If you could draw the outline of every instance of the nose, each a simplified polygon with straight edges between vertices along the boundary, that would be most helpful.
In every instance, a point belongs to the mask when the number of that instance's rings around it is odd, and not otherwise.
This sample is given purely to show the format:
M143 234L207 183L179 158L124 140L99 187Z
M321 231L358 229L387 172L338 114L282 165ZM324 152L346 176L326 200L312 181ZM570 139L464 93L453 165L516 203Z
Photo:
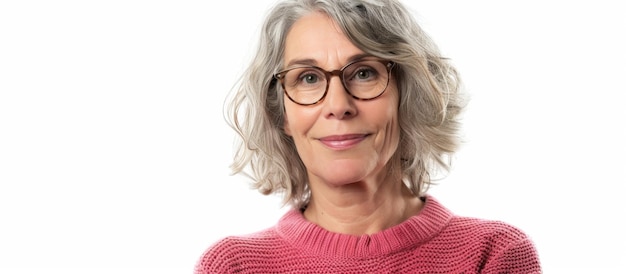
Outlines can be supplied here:
M357 109L354 103L355 99L347 92L344 86L341 81L341 76L337 75L333 75L330 80L326 97L323 102L324 106L324 114L326 118L343 119L351 118L357 114Z

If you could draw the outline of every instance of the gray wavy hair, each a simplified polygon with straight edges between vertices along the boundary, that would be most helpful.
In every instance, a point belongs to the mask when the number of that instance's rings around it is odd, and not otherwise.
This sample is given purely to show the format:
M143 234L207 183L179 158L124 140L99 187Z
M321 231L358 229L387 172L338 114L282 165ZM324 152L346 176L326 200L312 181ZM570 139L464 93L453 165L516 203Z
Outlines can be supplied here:
M388 0L286 0L278 3L270 10L262 27L257 51L251 63L231 92L225 107L226 122L240 135L231 169L233 173L249 176L253 181L252 187L264 194L279 193L283 194L283 202L299 208L307 204L310 198L306 169L297 152L292 138L284 133L284 97L282 89L272 76L282 68L285 40L290 27L302 16L315 12L325 13L337 23L353 44L368 54L395 62L393 74L397 83L400 99L398 112L400 133L399 147L394 156L400 159L403 181L415 195L423 195L433 182L431 174L440 170L448 170L450 166L449 156L456 150L460 142L459 133L459 115L464 105L459 75L448 59L441 57L439 49L427 34L423 31L407 8L400 1Z

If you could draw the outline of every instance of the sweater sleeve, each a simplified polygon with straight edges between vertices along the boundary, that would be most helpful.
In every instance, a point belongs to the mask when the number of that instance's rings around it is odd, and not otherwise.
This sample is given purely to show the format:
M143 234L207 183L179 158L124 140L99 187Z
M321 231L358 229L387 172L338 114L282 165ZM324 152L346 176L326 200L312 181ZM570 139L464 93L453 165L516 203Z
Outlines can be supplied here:
M489 274L494 273L508 273L533 274L542 273L537 252L533 243L529 238L523 238L511 243L498 252L487 261L481 273L485 273Z

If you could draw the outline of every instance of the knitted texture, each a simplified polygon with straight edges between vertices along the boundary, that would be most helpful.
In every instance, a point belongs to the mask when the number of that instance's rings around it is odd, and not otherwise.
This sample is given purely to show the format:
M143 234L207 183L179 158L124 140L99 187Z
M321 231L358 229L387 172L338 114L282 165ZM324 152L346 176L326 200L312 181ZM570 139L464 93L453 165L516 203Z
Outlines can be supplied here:
M215 243L202 255L195 268L195 274L218 273L431 273L541 273L540 263L533 242L519 229L502 222L455 216L431 196L427 196L425 205L419 214L398 225L371 235L355 236L330 232L306 220L299 210L288 211L274 227L250 235L225 238Z

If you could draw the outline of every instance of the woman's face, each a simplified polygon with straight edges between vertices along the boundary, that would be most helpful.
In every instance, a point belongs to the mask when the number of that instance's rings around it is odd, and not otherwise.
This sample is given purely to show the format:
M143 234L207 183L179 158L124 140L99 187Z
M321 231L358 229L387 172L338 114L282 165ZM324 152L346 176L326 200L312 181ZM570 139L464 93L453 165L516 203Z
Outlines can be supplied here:
M293 138L299 154L306 167L311 183L322 182L338 186L362 181L384 175L383 168L398 147L399 139L398 112L398 91L395 81L391 78L385 92L379 97L373 100L363 101L352 98L345 90L339 77L333 76L330 81L327 95L322 101L314 105L304 106L292 102L285 95L285 132ZM286 38L284 66L289 68L295 64L307 64L317 66L328 71L339 69L356 57L365 53L353 45L330 18L320 13L313 13L298 20L292 27Z

